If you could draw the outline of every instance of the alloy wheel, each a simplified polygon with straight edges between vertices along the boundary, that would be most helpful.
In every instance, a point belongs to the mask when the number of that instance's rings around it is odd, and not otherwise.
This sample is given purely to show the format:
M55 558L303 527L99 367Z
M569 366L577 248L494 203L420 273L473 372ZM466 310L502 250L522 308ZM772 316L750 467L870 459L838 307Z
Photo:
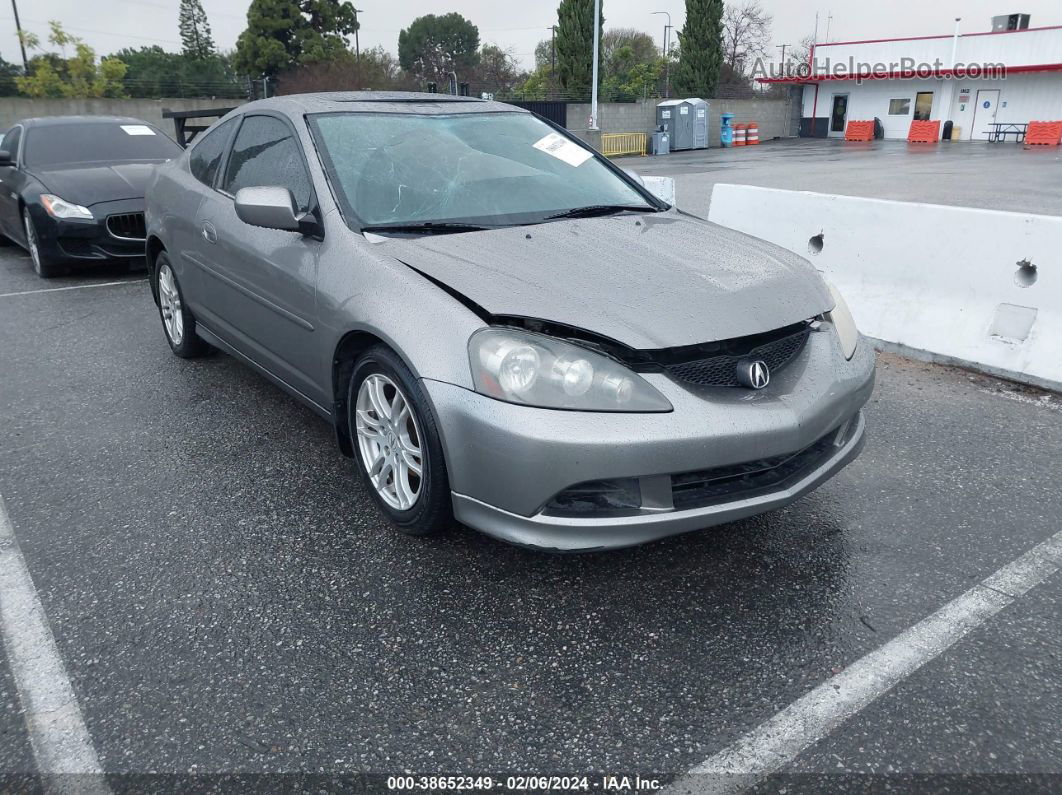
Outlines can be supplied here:
M184 326L181 300L174 275L168 263L164 263L159 270L158 286L159 290L159 303L165 330L168 337L172 344L180 346L184 335Z
M409 510L414 506L420 494L423 483L424 458L422 454L422 438L416 417L407 398L395 382L383 374L374 373L367 376L360 385L356 401L356 433L362 462L375 489L386 504L397 510Z

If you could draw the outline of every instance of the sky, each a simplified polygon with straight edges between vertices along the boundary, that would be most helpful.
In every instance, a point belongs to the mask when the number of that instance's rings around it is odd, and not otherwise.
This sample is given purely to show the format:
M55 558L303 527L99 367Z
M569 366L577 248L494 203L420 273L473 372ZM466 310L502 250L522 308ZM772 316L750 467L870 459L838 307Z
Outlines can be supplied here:
M765 11L773 16L773 43L794 45L815 30L816 12L819 16L819 41L833 41L952 33L955 17L962 16L961 30L966 32L988 31L992 15L1020 12L1031 14L1031 26L1062 25L1062 3L1057 0L1025 0L1008 4L1003 0L896 0L872 3L831 0L760 0ZM532 66L535 43L549 36L549 26L556 23L556 0L357 0L361 22L360 42L362 47L381 46L396 54L398 33L419 15L458 11L478 26L482 43L495 43L508 50L525 67ZM67 31L81 37L101 55L127 47L158 45L173 52L180 49L177 21L178 0L17 0L23 28L46 40L49 20L60 19ZM662 42L665 15L651 15L652 11L668 11L677 30L684 22L684 0L602 0L606 27L631 27L643 30ZM202 0L219 48L230 49L245 26L249 0ZM13 63L20 60L13 15L8 0L0 3L0 56Z

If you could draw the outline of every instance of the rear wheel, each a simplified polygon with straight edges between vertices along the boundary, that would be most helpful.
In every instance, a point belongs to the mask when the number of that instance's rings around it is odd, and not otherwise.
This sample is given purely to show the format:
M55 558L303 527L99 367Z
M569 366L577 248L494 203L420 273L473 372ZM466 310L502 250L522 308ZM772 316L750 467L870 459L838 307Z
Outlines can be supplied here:
M452 505L442 448L434 416L418 382L402 361L389 348L378 346L365 353L355 364L348 390L348 425L362 478L377 504L400 531L412 535L428 535L445 529L452 521Z
M157 258L155 271L156 275L159 311L166 339L173 353L182 358L193 358L204 355L210 348L195 332L196 324L195 318L185 305L177 277L166 254L162 252Z
M34 270L40 278L51 278L62 274L65 269L60 265L41 253L39 247L39 240L35 226L28 209L23 209L23 219L28 250L30 254Z

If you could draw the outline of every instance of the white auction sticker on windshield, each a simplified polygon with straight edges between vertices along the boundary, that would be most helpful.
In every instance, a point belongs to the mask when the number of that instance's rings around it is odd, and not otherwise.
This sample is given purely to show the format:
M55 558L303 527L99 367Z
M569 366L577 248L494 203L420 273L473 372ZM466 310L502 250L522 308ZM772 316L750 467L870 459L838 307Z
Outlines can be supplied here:
M592 153L557 133L551 133L533 144L534 148L538 149L569 164L576 167L592 157Z
M145 125L120 125L124 132L129 135L134 136L140 136L147 135L154 136L155 132L149 127Z

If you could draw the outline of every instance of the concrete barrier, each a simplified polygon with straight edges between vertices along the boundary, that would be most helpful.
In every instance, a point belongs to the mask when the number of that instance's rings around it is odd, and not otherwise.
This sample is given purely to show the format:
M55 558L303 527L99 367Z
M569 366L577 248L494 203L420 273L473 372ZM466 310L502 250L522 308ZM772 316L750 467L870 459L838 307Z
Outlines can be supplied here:
M880 346L1057 390L1062 389L1062 217L872 199L716 183L712 194L709 220L760 237L804 256L843 292L863 333L881 342Z

